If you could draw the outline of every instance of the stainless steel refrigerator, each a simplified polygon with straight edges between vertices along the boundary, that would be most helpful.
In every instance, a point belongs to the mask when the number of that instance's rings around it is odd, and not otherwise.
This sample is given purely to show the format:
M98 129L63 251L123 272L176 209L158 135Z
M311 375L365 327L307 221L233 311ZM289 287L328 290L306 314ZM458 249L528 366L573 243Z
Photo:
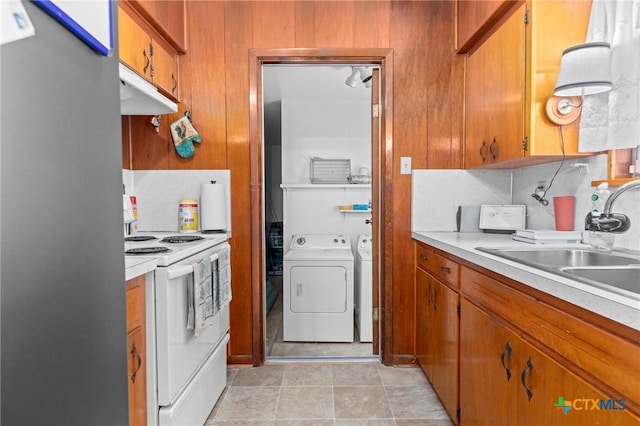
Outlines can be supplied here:
M6 425L62 424L67 425L124 425L128 424L126 327L123 243L121 133L117 49L110 58L96 53L68 30L31 2L25 0L24 5L35 27L36 36L0 46L0 240L1 424ZM113 9L117 2L109 2Z

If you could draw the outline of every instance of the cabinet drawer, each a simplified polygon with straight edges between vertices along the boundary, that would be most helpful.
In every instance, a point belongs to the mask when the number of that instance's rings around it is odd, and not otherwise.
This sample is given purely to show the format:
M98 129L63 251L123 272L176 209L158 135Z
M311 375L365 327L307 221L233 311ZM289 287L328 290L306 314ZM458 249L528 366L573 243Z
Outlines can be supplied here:
M127 307L126 311L127 319L127 328L128 332L144 323L145 321L145 293L144 288L145 280L145 276L143 275L127 281L126 288L126 301Z
M416 265L422 269L426 271L431 272L435 267L435 253L427 248L421 244L416 244Z
M592 323L579 319L541 301L537 300L479 272L462 266L461 277L461 289L464 297L474 301L489 311L493 312L572 363L585 373L594 377L636 404L640 403L640 385L637 379L640 375L640 364L637 360L640 346L621 338Z
M416 263L418 267L430 273L435 277L454 288L459 288L459 264L436 253L420 243L416 243Z

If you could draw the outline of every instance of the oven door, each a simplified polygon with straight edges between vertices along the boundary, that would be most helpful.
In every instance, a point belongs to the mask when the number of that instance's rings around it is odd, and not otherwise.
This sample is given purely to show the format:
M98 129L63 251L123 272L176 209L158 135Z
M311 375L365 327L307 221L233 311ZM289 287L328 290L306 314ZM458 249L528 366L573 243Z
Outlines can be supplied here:
M209 326L196 338L192 329L187 329L187 316L189 304L187 286L193 272L192 265L208 257L212 262L212 274L215 279L220 279L218 253L228 251L229 244L223 243L168 267L158 268L156 272L156 344L158 400L159 406L169 406L188 385L218 344L225 336L229 328L229 312L228 305L223 306L215 316L213 324Z

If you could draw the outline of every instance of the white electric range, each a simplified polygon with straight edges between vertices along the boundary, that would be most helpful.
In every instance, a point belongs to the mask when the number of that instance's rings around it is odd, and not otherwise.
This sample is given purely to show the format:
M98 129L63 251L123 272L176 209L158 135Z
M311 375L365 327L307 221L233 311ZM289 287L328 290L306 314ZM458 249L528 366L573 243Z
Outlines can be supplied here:
M226 348L229 337L229 304L231 296L230 248L226 233L197 233L183 234L172 232L144 232L125 237L124 245L126 257L153 258L159 267L155 270L153 283L147 290L147 388L148 424L153 425L180 425L203 424L226 385ZM214 301L215 309L203 329L197 332L187 326L188 316L193 314L194 305L198 302L199 292L194 290L194 269L204 262L211 265L211 278L204 283L211 286L206 291Z

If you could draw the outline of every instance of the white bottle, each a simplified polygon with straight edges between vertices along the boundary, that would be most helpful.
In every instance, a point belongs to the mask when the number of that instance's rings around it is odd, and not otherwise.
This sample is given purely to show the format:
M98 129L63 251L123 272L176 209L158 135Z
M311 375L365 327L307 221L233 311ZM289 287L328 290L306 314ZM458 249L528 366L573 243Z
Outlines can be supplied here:
M615 241L615 234L607 232L589 231L588 234L588 242L592 249L607 251L611 250ZM591 196L592 204L592 209L590 213L593 217L599 216L603 213L605 204L610 194L608 187L608 183L605 182L600 184L592 194Z

